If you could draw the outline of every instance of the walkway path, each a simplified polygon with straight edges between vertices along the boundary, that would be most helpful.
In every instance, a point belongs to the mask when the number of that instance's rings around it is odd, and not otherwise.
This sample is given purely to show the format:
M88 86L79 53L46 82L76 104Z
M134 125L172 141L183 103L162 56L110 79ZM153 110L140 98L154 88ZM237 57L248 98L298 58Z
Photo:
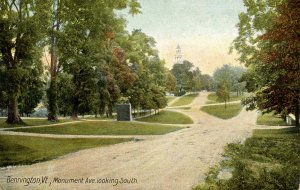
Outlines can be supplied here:
M223 149L226 144L232 142L240 142L251 135L252 128L255 128L256 112L247 112L244 110L235 118L228 120L222 120L207 114L199 110L201 105L205 104L207 97L207 93L201 93L194 101L191 105L191 109L187 110L179 110L191 117L195 123L188 128L164 135L146 139L142 141L133 141L105 147L84 150L61 157L57 159L41 163L34 164L30 166L22 166L0 171L0 190L2 185L4 189L59 189L63 190L72 189L120 189L124 190L129 189L155 190L160 189L169 190L189 190L200 181L204 180L205 174L209 168L219 162L222 158ZM55 178L70 179L85 178L118 179L123 178L130 179L135 178L138 183L128 184L119 184L115 186L111 184L74 183L60 184L55 183L50 186L42 185L30 185L28 186L6 183L6 176L21 177L35 177L48 176L51 181Z

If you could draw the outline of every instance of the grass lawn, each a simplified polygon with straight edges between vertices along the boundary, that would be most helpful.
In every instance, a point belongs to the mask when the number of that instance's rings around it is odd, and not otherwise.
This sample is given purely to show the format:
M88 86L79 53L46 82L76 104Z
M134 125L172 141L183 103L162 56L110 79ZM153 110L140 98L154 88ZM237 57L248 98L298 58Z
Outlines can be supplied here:
M285 126L287 125L285 121L278 115L275 115L271 113L269 113L262 115L258 116L257 120L257 124L260 125L277 126Z
M166 96L167 100L168 103L175 99L177 97L171 96Z
M20 129L15 129L11 131L26 132L36 133L49 134L61 134L82 135L160 135L175 131L181 129L180 127L166 126L154 124L143 124L132 122L128 122L106 121L84 121L75 123L45 127L34 128Z
M217 97L216 93L212 93L208 95L208 101L205 103L208 104L222 103L224 101L218 100L218 95ZM230 98L229 102L234 101L238 101L242 99L243 98L247 97L247 93L244 93L244 95L238 96L237 95L237 94L232 92L230 96Z
M217 166L211 169L206 178L206 183L198 186L193 190L206 190L211 189L234 190L246 189L293 190L298 189L300 176L300 136L299 129L293 128L289 128L287 129L255 130L254 131L253 137L247 139L244 144L229 144L225 150L224 160ZM224 171L225 168L231 168L232 172L232 177L228 179L221 179L218 176L220 171Z
M172 104L171 106L182 106L187 105L193 102L193 100L198 96L198 92L197 94L191 94L183 96Z
M0 135L0 167L11 165L20 165L31 164L42 161L53 159L60 156L73 152L84 149L119 143L131 140L132 139L108 139L104 138L100 139L85 139L73 138L75 139L48 138L36 137L20 136Z
M80 118L82 120L116 120L117 116L115 115L114 114L112 118L106 117L102 117L98 116L97 118L93 116L92 117L88 117Z
M238 115L242 109L242 106L238 103L236 104L227 104L227 108L225 110L225 106L223 105L205 106L201 108L201 110L209 114L213 115L222 119L229 119Z
M29 118L23 119L24 124L18 125L12 124L14 125L8 124L6 123L6 119L2 118L0 118L0 128L9 128L13 127L28 126L33 126L44 125L48 125L67 122L73 121L70 119L59 119L59 121L57 122L53 122L49 121L45 118L46 119L37 119Z
M158 114L143 118L139 119L138 120L138 121L149 122L159 123L172 124L192 124L193 122L191 118L183 114L177 112L167 111L163 111Z
M192 108L190 107L168 107L168 109L175 109L184 110L188 110Z

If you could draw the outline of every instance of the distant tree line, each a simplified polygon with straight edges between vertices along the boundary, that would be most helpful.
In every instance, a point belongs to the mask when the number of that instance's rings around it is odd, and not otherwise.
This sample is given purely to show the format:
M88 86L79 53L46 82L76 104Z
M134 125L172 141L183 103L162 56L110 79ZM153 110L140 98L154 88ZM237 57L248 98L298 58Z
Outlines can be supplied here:
M171 70L171 71L174 76L176 80L176 88L174 88L174 91L175 95L182 95L186 93L187 92L195 92L203 90L212 91L213 89L213 80L211 76L206 74L202 74L199 68L194 66L194 64L186 60L185 59L182 63L178 63L174 64L172 69Z

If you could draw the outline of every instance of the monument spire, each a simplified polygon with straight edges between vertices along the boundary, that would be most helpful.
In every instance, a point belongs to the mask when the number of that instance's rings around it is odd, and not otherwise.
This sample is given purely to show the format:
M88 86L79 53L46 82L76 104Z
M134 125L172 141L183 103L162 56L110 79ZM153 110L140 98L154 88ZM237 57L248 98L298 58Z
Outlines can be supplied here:
M181 47L178 45L176 49L175 62L175 64L178 64L176 63L181 64L183 61L181 50Z

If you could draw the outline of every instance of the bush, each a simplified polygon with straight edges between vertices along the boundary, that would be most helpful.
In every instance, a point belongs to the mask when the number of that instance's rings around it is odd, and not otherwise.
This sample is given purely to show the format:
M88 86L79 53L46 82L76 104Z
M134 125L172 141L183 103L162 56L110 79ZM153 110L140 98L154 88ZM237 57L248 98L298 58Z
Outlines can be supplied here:
M298 189L300 180L300 135L297 128L292 129L268 130L254 130L254 136L246 140L245 144L230 144L226 147L224 156L228 159L222 161L219 166L212 168L210 172L208 173L204 184L201 184L194 188L196 190L205 190L209 189L216 190L278 190L293 190ZM233 168L232 177L227 180L222 180L218 179L218 173L225 167L229 167Z

